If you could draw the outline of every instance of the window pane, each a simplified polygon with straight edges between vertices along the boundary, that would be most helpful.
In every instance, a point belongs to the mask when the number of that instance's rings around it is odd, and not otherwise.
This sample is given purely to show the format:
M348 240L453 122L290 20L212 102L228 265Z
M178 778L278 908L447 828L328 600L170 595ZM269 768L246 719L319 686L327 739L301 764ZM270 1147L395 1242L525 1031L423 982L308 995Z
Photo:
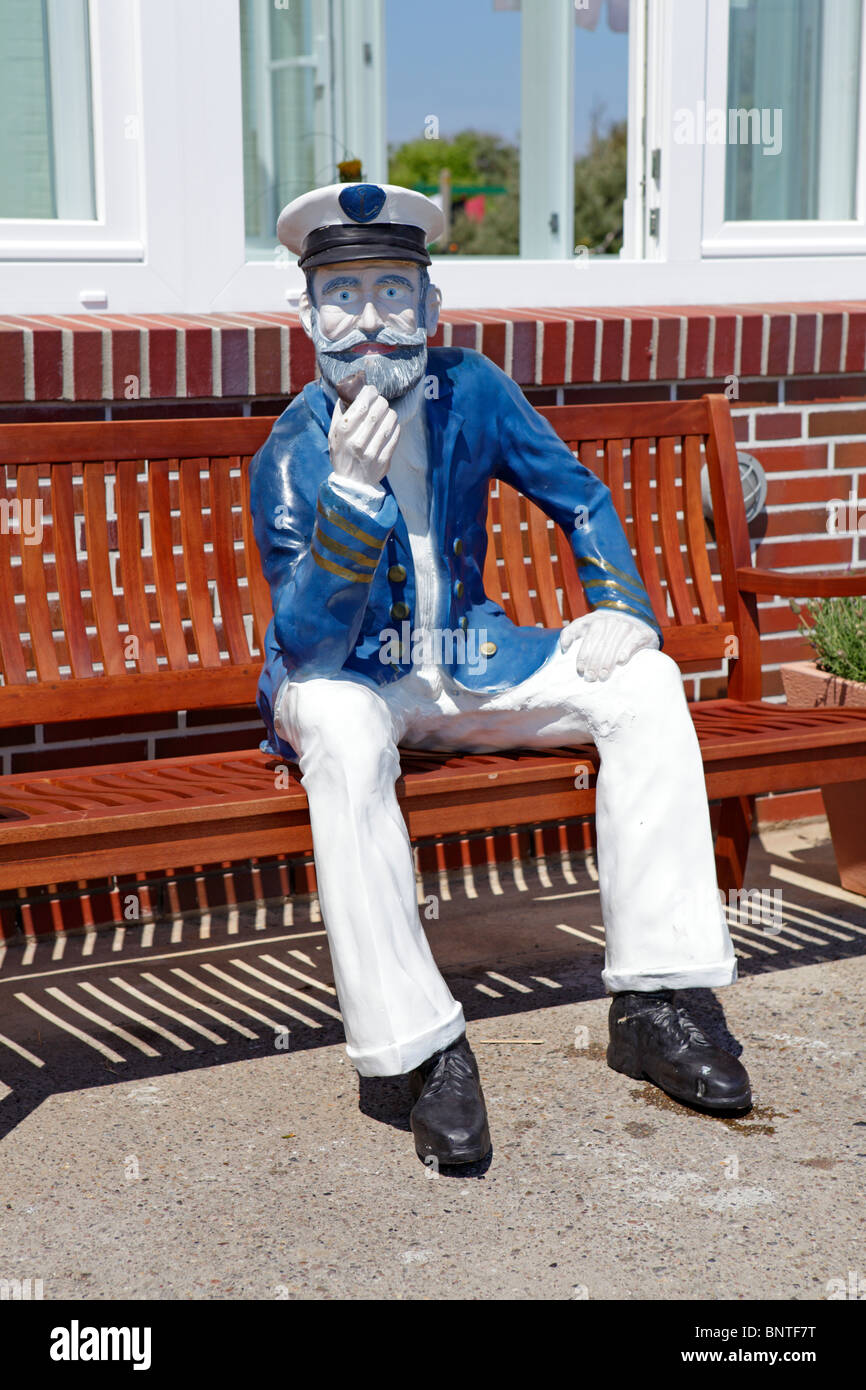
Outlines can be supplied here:
M275 227L279 211L288 201L320 183L334 182L335 172L330 166L318 181L316 166L317 141L327 134L316 127L325 123L324 114L317 109L312 0L294 0L286 8L276 6L272 0L240 0L243 106L245 219L248 255L271 255L276 245Z
M0 7L0 216L10 218L93 220L95 216L88 12L86 0L4 0Z
M520 231L520 168L521 16L514 0L506 7L498 0L440 0L433 11L418 0L386 0L386 102L390 181L422 190L438 202L450 200L451 216L448 234L432 250L434 254L518 255Z
M627 0L609 0L604 7L600 0L589 0L574 9L576 22L574 78L575 124L574 246L578 255L619 254L623 243L623 205L626 197L629 48Z
M729 220L847 220L855 215L861 21L861 0L730 0L725 216Z

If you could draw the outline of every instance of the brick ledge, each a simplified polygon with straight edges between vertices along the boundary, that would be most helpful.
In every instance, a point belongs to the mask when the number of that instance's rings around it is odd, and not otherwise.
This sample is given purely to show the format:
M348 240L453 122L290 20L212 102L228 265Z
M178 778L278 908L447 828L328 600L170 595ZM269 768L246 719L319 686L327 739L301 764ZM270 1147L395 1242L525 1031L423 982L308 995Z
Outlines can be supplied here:
M523 386L557 386L574 384L706 381L730 376L779 377L863 372L866 368L866 301L817 304L790 303L640 308L557 308L445 311L434 343L479 349ZM0 402L108 402L292 396L314 377L314 353L296 314L255 312L202 315L117 315L98 313L69 316L0 316Z

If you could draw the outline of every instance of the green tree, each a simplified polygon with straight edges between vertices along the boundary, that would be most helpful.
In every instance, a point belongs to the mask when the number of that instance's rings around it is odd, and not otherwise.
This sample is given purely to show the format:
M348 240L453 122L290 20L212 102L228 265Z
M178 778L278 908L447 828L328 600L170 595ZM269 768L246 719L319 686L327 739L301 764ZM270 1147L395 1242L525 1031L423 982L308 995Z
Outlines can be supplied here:
M627 148L627 129L625 121L612 124L604 136L593 130L588 153L575 162L575 246L584 245L599 253L618 253L622 246L623 204L626 194Z
M389 156L389 181L407 187L438 184L441 171L446 168L450 171L452 186L461 184L503 186L508 190L503 194L487 196L484 221L478 224L465 216L459 201L454 201L450 244L456 254L517 255L519 248L519 153L516 147L497 135L468 129L449 139L418 139L391 149ZM446 253L444 248L437 248L437 254Z

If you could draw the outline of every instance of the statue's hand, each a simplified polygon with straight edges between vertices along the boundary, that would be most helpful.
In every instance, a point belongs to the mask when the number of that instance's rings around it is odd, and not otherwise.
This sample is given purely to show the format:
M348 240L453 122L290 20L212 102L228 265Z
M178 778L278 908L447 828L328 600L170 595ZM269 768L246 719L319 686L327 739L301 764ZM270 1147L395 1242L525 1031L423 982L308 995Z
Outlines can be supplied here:
M348 408L338 402L335 406L329 433L329 448L332 470L339 477L374 485L379 483L386 473L399 437L399 427L396 414L372 384L366 384Z
M616 664L624 664L639 650L646 647L659 648L658 634L646 623L627 614L606 610L596 610L568 624L560 635L560 647L566 652L576 641L578 645L576 664L577 673L589 681L608 679Z

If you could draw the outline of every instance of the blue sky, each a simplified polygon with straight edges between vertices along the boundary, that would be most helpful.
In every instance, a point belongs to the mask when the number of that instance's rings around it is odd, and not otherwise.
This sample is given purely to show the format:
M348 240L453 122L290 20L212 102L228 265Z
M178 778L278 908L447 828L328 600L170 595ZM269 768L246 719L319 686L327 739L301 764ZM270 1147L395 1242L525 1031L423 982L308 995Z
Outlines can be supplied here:
M495 12L491 0L398 0L386 0L387 96L387 138L394 143L423 136L425 115L437 114L443 138L470 127L496 132L515 141L520 125L520 12ZM606 121L625 118L627 105L628 35L612 33L604 11L595 30L575 29L575 150L580 153L587 145L592 105L604 103Z

